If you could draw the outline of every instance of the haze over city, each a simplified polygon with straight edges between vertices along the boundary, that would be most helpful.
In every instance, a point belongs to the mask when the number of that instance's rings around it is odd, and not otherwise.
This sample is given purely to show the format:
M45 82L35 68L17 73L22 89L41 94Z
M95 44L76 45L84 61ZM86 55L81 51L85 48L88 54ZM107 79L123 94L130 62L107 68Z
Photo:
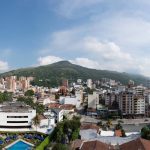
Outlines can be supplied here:
M149 11L150 2L146 0L136 0L128 1L124 0L120 1L114 0L111 1L107 0L86 0L86 3L82 0L15 0L11 1L5 0L1 0L0 3L0 49L1 54L0 57L0 71L3 72L18 68L36 66L50 64L62 60L69 60L70 62L91 68L113 70L123 72L136 73L141 74L146 76L150 76L149 65L150 65L149 58L150 54L149 50L150 34L150 22Z

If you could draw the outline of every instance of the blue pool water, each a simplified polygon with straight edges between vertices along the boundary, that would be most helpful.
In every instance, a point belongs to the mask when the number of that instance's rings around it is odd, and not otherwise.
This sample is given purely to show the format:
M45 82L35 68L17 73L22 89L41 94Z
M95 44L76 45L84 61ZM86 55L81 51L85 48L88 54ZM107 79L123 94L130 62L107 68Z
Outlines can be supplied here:
M7 148L7 150L31 150L32 146L27 144L22 141L18 141L18 142L11 146L12 147Z

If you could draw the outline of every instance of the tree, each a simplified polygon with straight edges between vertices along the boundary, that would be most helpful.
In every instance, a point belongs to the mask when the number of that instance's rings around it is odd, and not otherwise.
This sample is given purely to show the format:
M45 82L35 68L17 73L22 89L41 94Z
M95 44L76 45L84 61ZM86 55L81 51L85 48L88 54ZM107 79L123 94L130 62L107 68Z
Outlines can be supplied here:
M63 132L64 126L64 122L59 122L61 123L58 123L51 135L51 139L52 141L56 141L57 143L61 143L62 139L64 135L64 130Z
M37 115L33 118L32 122L33 120L33 125L37 126L36 127L36 131L37 131L37 127L40 123L40 119L38 114L35 114Z
M145 128L144 126L141 130L141 136L142 138L150 140L150 129L147 125Z
M10 92L4 91L6 92L1 93L3 92L0 92L0 103L2 103L6 101L11 101L12 99L12 93Z
M56 95L55 93L55 98L57 101L60 97L58 93Z
M70 93L73 95L75 95L75 90L74 87Z
M100 121L96 124L100 127L102 127L103 123L102 125L102 121Z
M28 90L25 92L25 96L33 96L35 94L33 90Z
M58 123L51 135L51 140L58 143L67 143L67 141L71 142L70 141L78 138L79 136L80 120L80 118L78 117L73 117L73 119L71 120L65 120L62 122Z
M44 106L38 103L35 103L33 107L35 108L37 113L39 114L43 114L44 110Z
M112 124L111 120L108 120L106 123L106 124L109 129Z
M122 136L122 137L126 137L126 135L124 129L121 130Z
M72 131L74 131L79 128L80 128L81 124L80 122L80 118L76 116L75 115L71 121L70 119L70 124Z
M53 150L68 150L67 146L60 143L57 143L57 145L56 143L52 149Z
M115 129L116 130L122 130L123 129L121 124L118 122L118 124L116 124Z
M18 97L17 101L19 101L23 102L28 105L32 107L34 106L33 98L29 97L25 97L21 96L19 97Z
M73 141L77 139L78 139L79 135L79 129L75 130L72 134L71 139Z

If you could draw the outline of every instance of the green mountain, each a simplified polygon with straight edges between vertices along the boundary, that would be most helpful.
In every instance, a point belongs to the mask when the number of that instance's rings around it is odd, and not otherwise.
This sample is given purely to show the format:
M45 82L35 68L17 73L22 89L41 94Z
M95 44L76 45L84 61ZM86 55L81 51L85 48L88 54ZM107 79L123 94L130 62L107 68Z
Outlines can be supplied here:
M114 80L119 81L124 84L127 84L129 80L131 80L135 81L136 84L145 84L148 78L145 77L141 75L137 75L125 73L120 73L115 71L99 70L86 68L78 65L75 65L67 61L62 61L48 65L31 68L27 68L14 70L4 73L0 75L2 77L14 75L19 76L31 76L35 77L35 80L33 82L34 85L53 86L61 84L61 81L64 79L69 79L69 81L75 81L79 78L85 80L89 79L90 78L94 80L98 80L102 78L109 78Z

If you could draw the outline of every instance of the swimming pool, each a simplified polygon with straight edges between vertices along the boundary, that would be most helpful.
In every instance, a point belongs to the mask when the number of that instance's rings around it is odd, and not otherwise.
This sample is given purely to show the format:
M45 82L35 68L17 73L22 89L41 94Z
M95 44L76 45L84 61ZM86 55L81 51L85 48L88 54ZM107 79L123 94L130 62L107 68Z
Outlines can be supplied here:
M5 149L8 150L31 150L33 146L32 145L25 142L21 140L18 141L12 145Z

